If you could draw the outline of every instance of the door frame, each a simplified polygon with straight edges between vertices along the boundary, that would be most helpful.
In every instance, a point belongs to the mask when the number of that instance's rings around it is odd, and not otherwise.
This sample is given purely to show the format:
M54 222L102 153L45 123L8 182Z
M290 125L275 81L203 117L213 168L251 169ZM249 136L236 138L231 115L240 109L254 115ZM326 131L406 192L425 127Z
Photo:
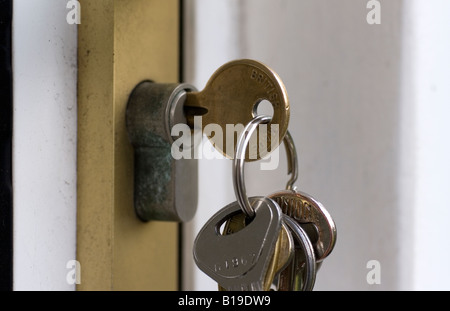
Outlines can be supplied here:
M134 87L143 80L168 83L179 82L180 39L179 35L180 7L178 0L161 1L153 0L96 0L82 3L78 42L78 121L77 216L77 256L81 269L81 284L77 285L77 290L177 290L179 286L179 265L178 224L158 221L144 223L136 217L133 206L133 150L128 138L125 121L127 100Z

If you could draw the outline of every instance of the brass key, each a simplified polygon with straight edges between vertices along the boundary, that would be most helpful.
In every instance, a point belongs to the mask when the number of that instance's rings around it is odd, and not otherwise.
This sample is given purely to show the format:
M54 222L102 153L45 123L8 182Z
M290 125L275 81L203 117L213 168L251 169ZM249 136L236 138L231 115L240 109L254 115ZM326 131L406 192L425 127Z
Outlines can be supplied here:
M217 150L230 159L234 158L235 146L240 133L237 124L242 124L241 131L257 114L258 105L265 99L273 105L273 116L269 126L264 127L267 131L267 137L259 133L263 128L258 128L258 136L266 138L264 144L265 148L258 147L260 143L251 145L246 156L246 160L259 160L268 154L280 144L287 130L290 114L289 102L285 87L280 78L275 72L265 65L253 60L244 59L229 62L219 68L211 77L203 90L199 92L188 92L184 107L188 125L194 130L195 116L201 116L201 129L208 137ZM210 124L217 124L222 129L222 136L215 131L205 132L205 127ZM276 135L276 139L272 139L272 135Z
M267 271L264 283L264 290L269 291L276 277L290 264L294 257L295 251L295 246L293 238L289 230L283 222L282 229L279 236L273 258L270 263L268 271Z
M277 240L276 245L265 276L263 290L267 291L271 288L274 278L285 269L292 260L294 255L294 240L289 230L283 222L280 233ZM241 213L232 217L224 224L223 235L232 234L242 229L246 226L246 218L245 214ZM219 290L223 291L224 289L219 285Z
M287 190L282 190L267 196L277 202L284 214L291 216L294 219L305 229L313 244L317 262L323 261L332 251L336 242L336 227L334 221L329 213L321 203L311 196L301 191Z

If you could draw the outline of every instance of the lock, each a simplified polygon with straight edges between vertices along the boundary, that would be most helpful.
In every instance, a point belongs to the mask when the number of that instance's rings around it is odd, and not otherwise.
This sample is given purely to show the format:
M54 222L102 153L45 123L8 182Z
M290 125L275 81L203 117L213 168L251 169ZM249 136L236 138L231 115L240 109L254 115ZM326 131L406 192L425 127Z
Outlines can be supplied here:
M134 148L134 207L137 217L143 221L155 220L166 221L186 222L193 218L197 209L198 187L198 160L182 158L177 160L172 156L171 150L174 140L171 134L172 127L177 124L187 124L184 112L184 104L188 92L196 91L194 86L187 84L169 84L155 83L151 81L143 81L136 86L132 92L127 105L126 120L127 128L130 141ZM182 148L194 148L194 145L184 144Z

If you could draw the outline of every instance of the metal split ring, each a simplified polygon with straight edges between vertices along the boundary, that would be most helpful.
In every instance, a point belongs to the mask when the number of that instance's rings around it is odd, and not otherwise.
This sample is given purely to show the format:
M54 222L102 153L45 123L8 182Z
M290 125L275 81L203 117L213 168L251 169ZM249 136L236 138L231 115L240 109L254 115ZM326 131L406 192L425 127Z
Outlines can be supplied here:
M235 155L233 162L233 183L236 197L242 209L248 217L253 218L255 214L254 208L250 204L246 191L244 173L244 167L246 150L252 135L256 129L261 124L267 124L271 122L272 118L268 116L257 116L247 124L239 138L237 143ZM293 185L296 181L298 177L298 162L296 149L292 137L288 130L284 137L283 141L286 149L288 161L288 174L291 174L291 177L287 183L286 188L288 190L293 190Z
M268 116L257 116L245 126L243 133L239 137L233 162L233 184L237 200L241 208L246 215L252 219L255 215L255 211L249 201L246 191L244 173L244 167L246 150L252 135L256 129L261 124L269 124L272 118ZM306 232L297 222L287 215L283 215L283 221L289 228L294 237L296 238L304 252L306 259L304 280L302 290L309 291L314 287L316 275L316 262L314 250L310 240ZM293 185L296 181L298 177L298 162L296 149L292 137L288 130L283 140L287 152L288 168L288 174L292 174L286 186L287 190L293 190Z

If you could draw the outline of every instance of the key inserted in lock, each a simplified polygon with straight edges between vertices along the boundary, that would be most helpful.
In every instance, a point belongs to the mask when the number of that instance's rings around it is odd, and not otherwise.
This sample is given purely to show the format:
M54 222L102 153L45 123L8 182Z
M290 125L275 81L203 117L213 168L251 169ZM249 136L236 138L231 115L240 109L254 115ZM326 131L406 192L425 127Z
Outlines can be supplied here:
M190 92L187 96L187 100L185 104L188 124L192 127L194 122L194 116L202 115L203 121L203 128L211 124L218 124L222 129L222 136L214 132L205 134L217 150L230 159L234 159L235 143L234 131L228 131L228 127L240 124L242 128L258 114L258 107L261 102L266 101L272 105L273 115L268 125L269 130L263 136L257 128L259 140L264 136L266 149L256 144L251 144L248 148L247 161L254 161L263 158L278 147L286 133L288 126L290 114L290 107L286 88L278 75L270 68L264 64L254 60L242 59L229 62L218 68L210 78L203 90L199 92Z
M138 217L144 221L153 220L188 221L195 215L197 200L197 160L193 156L186 158L186 154L192 154L197 139L187 141L182 137L175 139L171 135L172 127L180 124L184 126L181 133L188 132L195 129L195 117L202 117L201 133L207 126L218 125L223 135L217 135L216 130L204 133L210 140L215 148L228 158L234 158L236 139L240 134L238 130L255 117L260 103L265 100L270 102L273 107L273 114L267 127L260 133L258 127L258 143L250 145L246 160L257 160L267 155L280 144L287 130L290 112L288 97L284 86L277 74L262 63L251 60L236 60L221 66L211 77L204 89L199 93L193 86L186 84L163 84L146 81L141 83L135 88L130 96L127 109L127 126L130 139L135 151L134 205ZM177 148L183 148L181 159L175 159L171 151Z

